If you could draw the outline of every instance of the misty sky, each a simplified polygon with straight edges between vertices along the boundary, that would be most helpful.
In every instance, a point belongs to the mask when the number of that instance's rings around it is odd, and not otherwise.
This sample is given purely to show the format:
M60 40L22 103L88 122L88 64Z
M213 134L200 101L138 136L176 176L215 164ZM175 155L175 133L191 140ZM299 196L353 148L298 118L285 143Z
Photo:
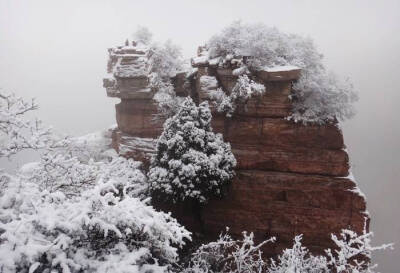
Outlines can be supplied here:
M354 119L343 124L345 139L350 155L353 171L361 189L367 196L369 210L372 216L372 228L375 232L375 243L397 242L397 249L377 256L380 272L398 273L398 260L400 256L400 162L400 84L398 80L400 72L400 0L354 1L350 0L242 1L150 1L84 1L80 0L58 1L54 0L42 1L0 0L0 88L28 98L35 97L42 107L36 115L58 131L74 135L80 135L106 128L115 123L114 105L119 100L107 98L102 85L102 78L106 70L107 48L120 44L133 33L138 25L147 26L154 34L156 40L164 41L169 38L181 46L185 57L194 56L198 45L204 44L211 35L219 31L234 20L241 19L245 22L262 22L270 26L275 26L282 30L312 37L320 51L324 54L326 66L341 76L350 78L359 92L360 100L357 104L358 114Z

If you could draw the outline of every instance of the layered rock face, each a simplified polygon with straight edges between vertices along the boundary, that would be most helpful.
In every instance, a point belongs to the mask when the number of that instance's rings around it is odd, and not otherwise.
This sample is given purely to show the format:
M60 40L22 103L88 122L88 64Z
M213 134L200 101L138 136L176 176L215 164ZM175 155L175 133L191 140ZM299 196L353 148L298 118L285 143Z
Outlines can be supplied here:
M190 204L156 204L159 208L171 211L176 218L191 231L203 234L204 240L213 239L229 226L231 235L240 236L243 231L255 232L256 239L262 240L272 236L277 237L277 243L265 249L268 255L275 255L285 248L291 246L294 235L303 234L303 243L313 251L320 252L327 247L332 247L330 233L337 233L345 227L360 232L368 225L365 200L357 191L355 183L349 175L349 159L344 145L342 133L337 124L317 125L305 125L286 120L292 107L289 97L292 91L292 84L300 75L300 70L296 68L286 67L281 69L258 71L254 79L266 86L266 93L261 97L254 97L236 111L231 118L214 111L212 124L214 130L223 134L224 140L230 142L237 161L236 175L224 198L211 201L201 209L195 208ZM115 106L118 126L113 135L113 147L122 155L143 161L146 167L155 147L156 139L162 131L163 120L156 120L157 106L152 98L156 90L149 89L147 75L132 72L145 63L146 52L133 46L110 49L109 71L113 78L103 80L108 95L121 98L121 102ZM198 102L211 99L212 91L222 87L228 95L236 84L235 65L231 64L221 67L212 62L203 60L200 56L191 63L197 69L188 79L192 88L189 92L183 92L183 77L172 79L179 94L190 93L194 100Z

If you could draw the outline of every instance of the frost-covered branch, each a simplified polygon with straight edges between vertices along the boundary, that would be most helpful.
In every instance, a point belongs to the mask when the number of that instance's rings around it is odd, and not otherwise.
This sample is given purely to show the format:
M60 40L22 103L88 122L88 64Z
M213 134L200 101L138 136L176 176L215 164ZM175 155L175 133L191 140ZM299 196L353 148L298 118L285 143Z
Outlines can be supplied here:
M284 273L288 272L293 273L326 273L331 272L328 267L328 263L326 257L322 256L313 256L306 247L303 246L301 242L303 236L299 235L294 238L294 243L292 248L286 249L283 252L276 260L272 259L268 268L267 273Z
M332 240L336 246L333 250L328 248L326 251L326 256L311 254L309 250L301 244L302 235L295 236L293 248L284 250L283 254L278 257L277 260L272 260L271 265L268 270L269 273L281 273L288 272L301 273L305 272L314 273L334 272L339 273L373 273L377 265L371 264L372 253L376 251L391 248L393 244L387 244L375 247L371 245L372 233L364 231L362 235L350 230L342 230L339 237L333 234L331 236Z
M338 248L334 250L327 249L326 251L328 258L328 265L336 270L336 272L363 272L368 273L373 272L377 265L371 264L372 253L379 250L392 249L394 244L386 244L375 247L371 245L371 240L374 233L364 231L364 233L360 235L351 230L343 229L338 237L332 233L331 238Z
M228 26L220 33L212 37L207 44L206 48L207 52L204 57L222 67L229 66L238 67L233 71L240 74L246 71L255 72L259 70L282 66L292 65L301 68L301 77L293 86L294 93L290 96L293 100L292 114L289 118L295 121L306 123L323 123L337 120L344 120L352 117L355 113L353 104L358 98L352 85L347 81L341 81L334 74L327 71L324 66L322 56L316 49L312 40L298 35L284 33L275 28L271 28L261 24L245 24L238 21Z
M169 40L162 45L155 43L150 45L148 64L149 64L150 78L150 84L153 89L157 91L153 99L158 103L159 117L166 118L173 116L178 110L179 106L183 99L176 96L175 90L171 80L171 78L176 76L178 72L183 71L183 59L181 49Z
M262 257L261 247L268 247L268 243L274 243L274 238L264 241L257 245L254 241L254 237L252 233L248 234L244 232L242 239L238 240L233 239L229 234L221 234L218 240L201 246L194 252L186 268L183 272L188 273L257 273L263 272L272 273L374 273L376 266L370 263L372 253L376 251L391 248L391 244L384 245L376 247L371 246L370 241L373 234L364 232L363 234L359 235L352 231L348 230L343 230L339 237L332 235L332 240L336 246L334 250L326 249L326 255L315 255L310 252L308 248L302 245L302 235L299 235L294 238L293 247L284 250L277 258L267 260Z
M150 206L147 191L147 178L140 168L142 163L120 157L100 155L94 156L102 160L86 159L86 155L80 157L77 149L72 152L58 150L51 153L44 154L40 162L27 164L15 176L1 173L0 180L2 188L0 192L0 272L44 272L51 271L67 273L92 272L167 272L178 259L177 249L185 245L185 240L190 240L190 233L168 214L157 211ZM98 151L107 155L106 146ZM82 147L82 138L79 137L77 146ZM85 144L91 147L91 140Z
M220 235L217 241L200 246L193 255L188 266L184 271L186 273L204 273L208 272L213 273L221 272L238 273L260 273L265 271L267 264L262 258L262 253L261 248L268 243L275 242L274 238L269 239L264 241L259 244L255 244L253 232L249 234L243 231L243 238L239 240L235 240L227 233Z
M0 170L0 272L8 273L19 272L58 272L67 273L90 272L158 272L168 272L178 257L177 249L183 246L186 240L190 240L190 233L168 214L156 211L149 203L147 178L141 169L141 163L120 157L110 150L110 140L107 134L93 134L83 137L66 139L60 142L52 135L51 131L35 127L25 119L25 115L38 107L33 103L27 103L16 97L2 95L1 122L2 133L14 142L14 146L1 146L1 150L6 156L23 149L45 149L40 161L26 164L13 175ZM9 147L19 147L14 150Z
M0 157L9 157L23 150L30 149L36 150L43 149L51 149L65 145L64 140L56 137L53 133L51 128L45 127L41 121L37 119L32 120L28 119L28 115L39 107L34 100L30 101L26 101L14 94L10 94L8 95L0 93Z
M139 43L146 44L144 45L148 45L151 43L153 36L153 35L148 28L143 26L139 26L133 35L134 40Z
M68 198L59 191L51 193L40 190L33 182L16 180L0 198L0 203L2 207L0 214L0 232L1 236L0 253L0 272L15 272L19 271L42 272L50 271L63 272L147 272L146 269L153 267L161 272L167 272L167 265L176 261L177 257L176 247L184 244L184 239L190 239L190 234L169 215L155 210L139 199L126 194L111 185L111 180L100 183L94 187L85 191L77 198Z
M239 106L245 106L247 102L251 97L255 97L260 96L264 94L266 90L264 85L256 82L252 80L246 75L240 75L235 85L232 90L230 95L226 95L220 88L213 92L213 101L217 108L217 111L225 113L230 118Z

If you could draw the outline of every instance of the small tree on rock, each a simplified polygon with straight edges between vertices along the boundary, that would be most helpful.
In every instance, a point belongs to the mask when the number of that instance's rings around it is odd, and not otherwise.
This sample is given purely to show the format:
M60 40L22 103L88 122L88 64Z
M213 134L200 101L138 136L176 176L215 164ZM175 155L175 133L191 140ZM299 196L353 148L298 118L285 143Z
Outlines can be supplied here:
M231 151L230 144L223 141L221 134L214 134L210 125L212 116L207 102L203 102L197 107L191 98L186 98L177 114L166 121L164 125L164 130L157 143L156 154L152 160L148 176L152 193L157 197L163 197L175 202L190 199L204 203L208 201L210 197L217 196L221 196L223 187L229 183L233 177L234 173L233 169L237 163Z

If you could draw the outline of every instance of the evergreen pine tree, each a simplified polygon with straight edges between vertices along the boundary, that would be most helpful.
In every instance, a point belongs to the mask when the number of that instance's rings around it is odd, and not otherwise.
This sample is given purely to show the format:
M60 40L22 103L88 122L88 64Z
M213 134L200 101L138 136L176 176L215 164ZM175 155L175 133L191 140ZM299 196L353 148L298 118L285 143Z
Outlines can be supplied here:
M177 114L166 121L164 125L164 130L157 143L156 154L152 159L148 176L153 196L164 197L175 202L187 199L197 200L201 203L207 202L211 197L221 196L223 187L227 185L233 177L234 173L233 169L237 163L231 151L230 144L223 141L221 134L215 134L210 125L212 116L207 102L203 102L197 107L191 98L187 98L183 102L181 107Z

